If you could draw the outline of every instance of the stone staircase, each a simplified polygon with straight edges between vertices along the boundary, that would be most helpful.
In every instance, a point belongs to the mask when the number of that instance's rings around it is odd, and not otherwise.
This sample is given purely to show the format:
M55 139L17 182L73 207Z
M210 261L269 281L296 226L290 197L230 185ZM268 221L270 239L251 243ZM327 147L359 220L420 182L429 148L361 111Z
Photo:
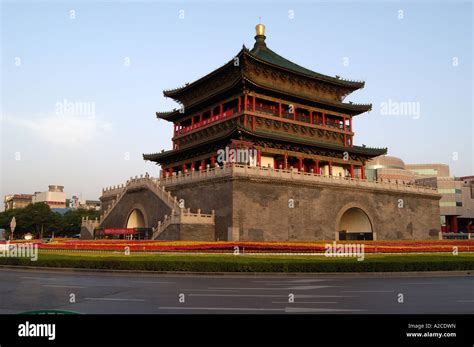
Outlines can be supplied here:
M199 208L196 213L192 213L189 208L185 207L184 201L178 201L177 197L172 195L164 186L160 184L160 179L151 177L147 174L143 175L132 177L124 184L103 189L102 194L103 197L114 197L111 204L102 212L99 221L95 221L93 227L91 221L83 220L83 225L93 230L101 225L109 217L111 213L130 189L146 188L151 191L171 209L170 215L165 215L162 221L158 221L157 225L153 229L153 234L152 239L157 239L171 224L210 224L214 225L215 221L215 215L213 210L211 214L202 214Z
M100 218L100 223L104 222L111 212L118 204L125 194L127 193L128 189L144 187L149 189L157 195L166 205L172 209L178 210L185 207L183 202L181 208L176 196L172 196L170 192L165 190L165 187L160 185L159 179L151 177L147 175L141 175L139 176L131 177L124 185L116 186L103 189L103 196L111 194L115 195L115 199L112 200L112 204L104 211Z
M162 221L158 221L157 226L153 228L153 234L152 239L158 239L168 226L172 224L215 224L215 212L213 209L211 214L202 214L200 209L197 210L197 213L192 213L189 208L187 209L181 209L178 214L173 208L170 215L165 215Z
M94 233L95 229L99 227L100 223L100 222L96 217L94 220L90 219L87 217L82 217L81 226L81 238L87 239L92 238L94 237ZM86 233L84 236L84 232Z

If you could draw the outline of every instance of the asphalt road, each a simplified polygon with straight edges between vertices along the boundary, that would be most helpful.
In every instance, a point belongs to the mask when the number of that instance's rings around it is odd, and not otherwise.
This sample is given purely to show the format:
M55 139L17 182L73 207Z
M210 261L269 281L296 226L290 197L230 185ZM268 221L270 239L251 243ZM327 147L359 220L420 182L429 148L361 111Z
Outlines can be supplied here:
M23 270L0 268L0 313L11 314L32 310L51 309L70 310L83 313L155 314L162 313L316 313L340 314L403 313L421 314L474 313L474 276L457 276L371 277L340 275L336 276L298 275L267 275L263 276L245 275L177 275L59 271L39 270ZM403 297L403 303L399 302L401 293ZM75 303L71 303L71 298L75 298ZM289 302L293 296L295 302Z

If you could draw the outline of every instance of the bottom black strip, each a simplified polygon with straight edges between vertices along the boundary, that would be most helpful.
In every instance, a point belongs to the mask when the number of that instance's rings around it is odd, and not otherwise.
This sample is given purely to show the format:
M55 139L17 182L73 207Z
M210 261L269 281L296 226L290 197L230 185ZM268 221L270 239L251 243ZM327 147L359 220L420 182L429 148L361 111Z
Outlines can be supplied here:
M0 346L44 344L49 345L67 345L120 344L137 345L149 343L160 345L195 344L238 345L256 344L315 345L405 345L474 346L474 321L472 316L466 315L0 315Z

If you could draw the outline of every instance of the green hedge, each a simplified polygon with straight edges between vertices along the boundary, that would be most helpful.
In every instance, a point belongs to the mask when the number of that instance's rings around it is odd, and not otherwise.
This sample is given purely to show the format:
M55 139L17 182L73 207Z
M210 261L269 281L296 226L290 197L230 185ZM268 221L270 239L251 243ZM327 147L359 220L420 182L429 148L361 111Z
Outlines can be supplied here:
M38 260L34 262L24 258L0 258L0 265L10 265L51 267L102 269L124 270L167 271L218 272L379 272L474 270L474 255L401 255L369 256L363 261L358 261L353 258L330 258L310 256L242 256L220 255L152 255L130 256L84 256L40 253Z

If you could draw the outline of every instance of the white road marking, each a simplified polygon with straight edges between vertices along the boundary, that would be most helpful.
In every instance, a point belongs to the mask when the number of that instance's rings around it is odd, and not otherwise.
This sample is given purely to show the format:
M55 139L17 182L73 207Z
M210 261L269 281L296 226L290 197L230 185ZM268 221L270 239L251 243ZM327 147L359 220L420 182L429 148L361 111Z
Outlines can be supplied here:
M151 284L176 284L176 282L172 282L158 281L133 281L133 283Z
M255 283L259 283L276 284L282 284L288 285L294 283L305 283L318 282L331 281L328 279L305 279L301 280L285 280L277 281L273 280L263 281L265 280L259 281L252 281Z
M339 302L304 302L298 301L293 304L336 304ZM272 304L289 304L289 302L287 301L284 301L280 302L272 302Z
M283 309L269 308L240 308L232 307L234 308L216 307L190 307L178 306L176 307L159 307L160 310L208 310L213 311L211 310L220 311L279 311L283 312L284 310Z
M184 289L181 291L205 291L203 292L211 291L215 291L232 292L238 292L238 290L226 289L203 289L187 288L189 289Z
M450 283L442 282L415 282L411 283L400 283L400 285L441 285L448 286L449 284Z
M42 285L43 287L56 288L78 288L76 289L86 288L82 286L66 285Z
M321 308L306 308L290 307L285 307L285 312L290 313L294 313L315 312L357 312L366 311L368 310L358 309L341 309Z
M113 298L85 298L85 300L103 301L127 301L142 302L146 300L142 299L131 299Z
M342 293L393 293L396 291L392 290L354 290L350 291L339 291Z
M332 288L336 286L296 286L294 287L286 287L272 288L266 287L262 288L254 287L246 287L242 288L230 287L209 287L209 289L219 289L219 290L223 289L244 290L306 290L315 289Z
M191 293L193 294L189 294L189 296L208 297L283 297L287 298L287 295L281 295L261 294L205 294Z
M347 295L307 295L299 294L294 296L296 297L294 298L350 298L357 297L359 296Z
M27 279L42 280L57 280L57 278L53 278L41 277L28 277L24 276L26 277L19 277L22 279Z
M187 295L191 296L212 297L279 297L279 298L283 297L287 298L289 296L285 295L281 295L263 294L208 294L192 293ZM356 296L334 295L295 295L295 298L349 298L356 297Z

